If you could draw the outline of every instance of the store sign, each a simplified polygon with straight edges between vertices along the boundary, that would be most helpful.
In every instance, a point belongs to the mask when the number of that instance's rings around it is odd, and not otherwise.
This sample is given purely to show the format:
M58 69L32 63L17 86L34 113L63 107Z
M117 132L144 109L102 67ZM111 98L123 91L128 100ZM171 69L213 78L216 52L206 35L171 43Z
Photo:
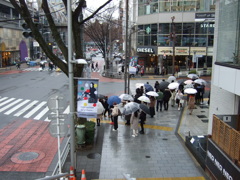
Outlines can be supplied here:
M214 19L215 17L215 13L196 13L195 15L195 19Z
M189 55L189 48L190 50L190 55L195 55L193 54L200 55L206 55L206 47L189 47L191 48L187 47L175 47L175 55L182 55L186 56ZM158 55L173 55L173 48L171 47L158 47Z
M216 179L237 180L238 180L240 176L240 168L235 165L217 146L209 139L208 142L208 147L206 161L206 165L210 172L214 175Z
M154 54L154 49L152 48L137 48L137 52L140 53L149 53Z

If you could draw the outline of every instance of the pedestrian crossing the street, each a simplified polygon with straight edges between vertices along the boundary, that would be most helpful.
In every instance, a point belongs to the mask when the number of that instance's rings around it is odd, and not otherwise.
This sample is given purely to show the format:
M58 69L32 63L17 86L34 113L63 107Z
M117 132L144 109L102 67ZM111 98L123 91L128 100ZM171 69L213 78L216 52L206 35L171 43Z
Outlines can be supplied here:
M0 97L0 114L9 115L11 115L15 117L21 117L27 119L40 120L47 121L51 121L48 119L48 115L52 113L49 109L47 105L47 101L30 100L28 99L24 100L19 98L20 99L15 98L5 97ZM63 113L64 114L69 114L70 110L69 106L67 106Z

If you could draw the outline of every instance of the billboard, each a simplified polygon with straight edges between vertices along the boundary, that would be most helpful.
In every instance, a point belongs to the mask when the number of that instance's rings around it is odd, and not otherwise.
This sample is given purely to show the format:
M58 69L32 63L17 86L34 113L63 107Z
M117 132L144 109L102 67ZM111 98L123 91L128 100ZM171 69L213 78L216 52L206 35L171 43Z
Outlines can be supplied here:
M98 79L78 79L78 85L77 104L77 115L78 117L91 118L96 118L97 116L97 110L98 92L98 86L99 82Z

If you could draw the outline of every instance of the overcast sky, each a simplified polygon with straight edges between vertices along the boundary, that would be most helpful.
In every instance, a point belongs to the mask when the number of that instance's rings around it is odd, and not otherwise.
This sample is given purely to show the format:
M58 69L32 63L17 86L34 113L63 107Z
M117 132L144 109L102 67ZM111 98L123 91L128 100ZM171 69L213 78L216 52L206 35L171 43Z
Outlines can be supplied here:
M95 10L93 9L96 9L102 5L106 2L108 1L106 0L86 0L87 4L87 8ZM112 0L111 4L112 3L117 4L119 3L119 0Z

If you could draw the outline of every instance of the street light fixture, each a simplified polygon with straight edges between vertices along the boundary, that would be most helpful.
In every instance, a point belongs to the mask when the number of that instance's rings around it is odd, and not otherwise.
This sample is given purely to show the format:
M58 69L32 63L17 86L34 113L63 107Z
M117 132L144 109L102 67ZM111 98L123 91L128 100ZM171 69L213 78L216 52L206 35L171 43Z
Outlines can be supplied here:
M173 16L172 18L171 16L172 22L172 28L171 26L172 30L172 33L171 31L170 37L172 41L173 54L172 63L172 73L174 77L175 73L175 43L176 39L175 30L175 26L174 19L175 21L175 16Z

